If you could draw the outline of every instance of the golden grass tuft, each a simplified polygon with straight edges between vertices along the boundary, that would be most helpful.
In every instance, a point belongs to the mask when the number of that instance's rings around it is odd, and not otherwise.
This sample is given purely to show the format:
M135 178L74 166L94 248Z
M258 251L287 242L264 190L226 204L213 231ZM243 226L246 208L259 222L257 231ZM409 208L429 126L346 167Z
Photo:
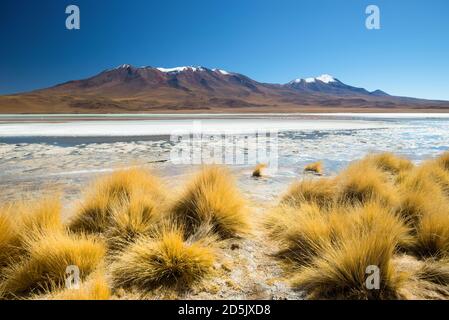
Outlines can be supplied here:
M5 271L6 279L3 286L3 290L9 295L27 295L41 292L54 285L59 287L63 285L65 281L67 267L73 265L78 266L82 280L98 267L102 263L105 252L104 244L93 238L88 238L81 235L69 235L61 233L45 233L47 234L35 235L34 239L28 238L24 246L27 253L16 263L8 267Z
M16 262L24 252L24 247L28 239L31 239L37 235L49 233L61 233L64 229L61 219L61 204L59 200L54 198L47 198L41 201L21 202L15 204L11 204L0 209L0 268Z
M267 166L266 164L262 163L258 164L257 164L253 171L252 176L253 177L262 177L263 173L263 171Z
M13 207L16 212L14 213L18 215L18 223L20 228L20 232L23 237L32 236L35 234L46 233L56 233L63 232L64 228L62 223L61 216L62 206L60 200L53 198L47 198L40 201L34 201L26 203L21 203Z
M0 208L0 270L8 264L10 259L14 254L15 251L18 244L18 238L19 238L17 225L10 211L10 206L6 207ZM0 281L2 277L0 274Z
M446 152L444 153L438 157L436 159L437 164L443 168L444 170L449 171L449 152Z
M445 196L449 198L449 170L447 171L445 170L434 161L429 161L424 163L420 166L415 174L415 179L419 179L421 181L421 185L426 182L429 183L433 183L437 185Z
M424 261L421 267L417 273L417 277L422 280L423 280L440 285L449 286L449 260L445 259L439 261L437 260L430 259Z
M412 250L421 257L432 257L439 258L448 257L449 253L449 213L447 205L444 209L444 211L435 211L429 214L422 216L417 227L416 238L416 243Z
M156 202L161 202L165 200L165 192L161 182L147 171L142 169L132 168L133 169L120 170L98 180L87 193L86 198L71 221L69 226L72 231L79 232L100 233L105 232L110 225L111 220L112 209L123 205L127 202L134 202L133 198L137 195L137 197L145 196Z
M299 207L293 207L282 205L270 212L264 222L265 226L269 229L269 233L270 237L279 242L279 250L276 256L288 262L294 262L293 268L295 269L298 265L302 265L308 262L315 256L319 254L323 248L331 241L332 233L332 228L329 222L329 217L327 213L321 212L318 206L314 204L304 204Z
M368 231L362 234L347 235L338 245L330 245L310 264L299 271L293 280L294 286L307 291L310 297L332 299L400 299L399 291L404 279L400 274L396 273L391 261L395 247L395 243L391 237L382 237L374 231ZM367 273L369 266L375 266L379 269L380 281L379 290L366 288Z
M353 299L393 299L402 298L402 288L405 282L405 276L396 270L392 262L393 255L400 250L416 247L416 239L413 234L413 227L409 224L397 213L400 197L396 186L388 176L394 170L390 167L375 165L372 157L353 164L336 178L324 180L303 181L293 184L278 206L270 212L265 222L269 236L279 244L277 255L284 263L285 269L292 278L292 283L297 289L306 291L309 297L332 299L346 298ZM380 270L380 290L369 290L365 284L368 275L366 269L371 266L377 266ZM413 169L404 165L403 173Z
M316 163L307 164L304 168L304 172L317 174L318 175L322 175L324 170L323 163L321 162L314 162Z
M378 201L387 206L393 207L396 206L399 200L394 186L390 183L385 175L378 169L363 162L358 162L351 165L338 177L337 196L337 202L340 204L356 205L365 203L371 201Z
M391 153L385 152L386 153L375 154L369 155L360 161L368 165L374 165L378 169L385 172L395 175L411 170L414 166L412 162L405 158L395 155Z
M340 233L341 237L344 237L347 232L353 233L362 236L368 231L374 233L379 237L389 237L395 246L395 250L399 249L410 248L415 244L415 240L412 235L412 229L407 223L402 220L400 215L396 213L395 208L389 208L378 202L374 201L366 203L362 206L347 209L343 218L345 226ZM342 217L335 215L335 219L342 219Z
M211 272L211 269L215 259L215 255L209 244L205 242L193 242L185 241L183 232L176 230L164 231L158 236L154 237L143 237L139 239L133 244L128 247L118 258L111 267L112 271L113 280L116 287L136 287L143 290L150 290L159 287L165 287L181 289L185 290Z
M281 198L281 204L285 204L294 207L298 207L304 203L313 203L321 207L328 207L332 205L336 194L336 188L337 184L335 179L325 178L318 179L308 179L296 182L290 186L288 192Z
M147 196L142 192L135 191L131 199L125 199L111 206L111 215L109 225L105 233L108 243L110 249L115 250L120 250L129 244L135 241L138 237L150 234L160 226L164 221L166 208L164 203L158 202L152 198Z
M171 208L171 213L175 222L182 226L188 236L192 235L203 225L211 225L214 232L223 238L227 238L239 235L248 231L248 215L246 210L244 201L233 181L231 174L223 168L215 166L205 168L189 183L184 191Z

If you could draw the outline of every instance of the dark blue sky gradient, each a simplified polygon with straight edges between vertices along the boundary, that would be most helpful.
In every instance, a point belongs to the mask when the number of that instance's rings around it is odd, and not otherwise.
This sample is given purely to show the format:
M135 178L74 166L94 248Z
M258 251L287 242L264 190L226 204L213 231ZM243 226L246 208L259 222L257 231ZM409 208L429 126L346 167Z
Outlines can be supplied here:
M308 77L328 73L347 83L372 90L380 88L392 94L428 98L449 99L449 0L370 0L178 0L73 0L69 1L59 0L2 0L0 6L0 95L46 87L69 80L84 78L124 63L143 66L171 67L185 65L198 65L240 72L262 82L284 83L299 77ZM70 4L78 4L81 11L81 31L65 30L65 7ZM375 31L365 29L365 7L370 4L377 4L381 10L381 30Z

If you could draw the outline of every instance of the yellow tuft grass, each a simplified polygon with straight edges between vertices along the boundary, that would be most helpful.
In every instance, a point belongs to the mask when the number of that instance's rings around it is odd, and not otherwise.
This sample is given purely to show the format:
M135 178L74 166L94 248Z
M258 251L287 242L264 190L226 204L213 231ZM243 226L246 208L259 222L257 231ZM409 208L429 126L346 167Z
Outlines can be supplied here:
M62 223L61 216L62 205L58 199L50 198L39 201L23 202L13 207L18 217L18 223L22 237L34 236L33 234L62 232L64 228Z
M304 171L304 172L308 172L313 173L319 175L321 175L323 172L323 166L322 162L314 162L316 163L312 163L305 166Z
M385 175L378 169L363 162L357 162L348 167L338 178L337 202L341 204L355 205L375 200L380 202L387 206L393 207L397 205L398 201L398 198L395 187L390 183Z
M0 208L0 269L6 266L16 250L18 243L18 238L19 238L17 225L13 218L10 210L10 206L6 207L7 206ZM0 281L2 277L0 274Z
M449 202L448 193L449 181L448 174L434 161L428 161L415 169L407 176L403 178L398 188L400 196L400 204L398 211L405 221L412 227L415 238L415 243L412 249L413 253L421 257L443 257L449 255Z
M391 261L395 247L395 243L391 237L380 237L376 232L368 231L362 234L347 235L338 245L329 246L310 264L299 271L293 280L294 286L308 292L309 296L314 298L347 299L395 299L400 298L399 290L404 280L402 276L396 273ZM365 284L370 270L370 266L376 266L379 271L379 289L368 289Z
M440 285L449 286L449 260L446 259L438 261L436 260L431 259L423 261L421 268L417 272L417 277L422 280L428 281Z
M6 279L3 286L3 290L9 295L27 295L43 291L53 285L60 286L64 285L66 274L66 267L74 265L79 268L82 280L93 271L102 263L105 252L105 248L103 244L93 238L89 238L79 235L68 235L61 233L47 233L35 237L34 239L28 238L24 246L27 253L16 263L8 267L5 271Z
M321 207L328 207L332 205L336 194L336 188L337 184L335 180L336 179L323 178L319 179L308 179L296 182L290 186L288 192L281 198L281 204L285 204L290 206L297 207L304 203L313 203Z
M411 170L414 166L412 162L405 158L397 156L391 153L386 152L386 153L375 154L369 155L360 161L368 165L374 165L378 169L385 172L395 175Z
M21 202L15 204L11 204L0 209L0 268L15 262L24 252L24 247L27 239L31 239L37 235L49 233L61 233L64 229L61 219L61 204L59 200L54 198L47 198L41 201Z
M318 180L295 183L268 216L265 223L269 236L278 242L278 255L283 259L286 271L293 276L294 286L316 298L387 299L403 298L418 287L413 287L418 284L427 290L426 296L449 296L449 275L447 261L449 257L449 165L449 153L415 167L410 161L388 153L371 155L354 163L332 180ZM366 271L368 266L378 266L381 276L380 290L368 290L365 284L367 277ZM399 253L403 256L414 255L411 259L425 266L417 271L413 264L408 266L411 272L402 272L408 265L402 265L397 269L396 261ZM428 259L423 262L415 259Z
M263 168L264 170L267 166L266 164L262 163L258 164L257 164L253 171L252 176L255 177L260 177L264 174L262 174Z
M372 201L360 206L347 210L343 219L346 225L344 231L342 228L340 234L342 238L348 232L362 236L368 231L373 233L380 237L386 237L390 238L395 247L395 250L399 249L410 248L415 244L415 240L412 235L413 229L406 223L402 220L400 215L396 213L395 208L389 208L378 202ZM336 216L337 219L341 219L341 217Z
M293 268L306 263L321 252L322 248L328 244L331 240L332 234L332 228L329 222L329 215L320 211L319 207L314 204L304 204L299 207L293 207L282 205L270 212L264 222L265 225L269 230L270 237L279 242L279 250L276 255L287 262L293 262Z
M444 170L449 171L449 152L446 152L444 153L438 157L436 159L437 164L443 168Z
M165 204L154 200L153 198L147 196L142 192L136 191L130 199L125 199L111 206L111 216L108 228L105 233L110 249L115 250L121 250L125 246L135 241L138 237L150 234L160 226L164 222Z
M184 191L172 206L171 211L174 221L181 225L189 236L193 234L203 225L212 225L212 231L224 238L232 237L244 233L248 231L248 216L243 199L235 185L231 175L227 170L214 166L204 168L189 184Z
M415 179L421 180L421 185L427 181L427 184L432 183L436 184L441 190L446 197L449 197L449 170L447 171L440 166L437 162L433 161L427 161L420 166L415 174Z
M449 213L447 205L446 207L440 209L446 209L443 211L435 211L430 214L423 215L421 218L417 227L416 242L415 246L413 248L414 252L423 257L435 257L437 258L448 257L449 253Z
M164 231L157 237L143 237L139 239L133 244L128 247L111 266L113 279L115 286L130 287L136 287L145 290L149 290L159 287L174 287L185 290L211 272L211 269L215 259L214 252L207 243L191 243L184 240L184 234L176 230Z
M131 201L136 194L140 197L143 195L157 202L164 201L165 197L164 189L160 181L145 170L136 168L120 170L98 180L87 193L86 198L71 221L69 226L71 230L77 232L102 233L109 227L112 209L122 205L128 201Z

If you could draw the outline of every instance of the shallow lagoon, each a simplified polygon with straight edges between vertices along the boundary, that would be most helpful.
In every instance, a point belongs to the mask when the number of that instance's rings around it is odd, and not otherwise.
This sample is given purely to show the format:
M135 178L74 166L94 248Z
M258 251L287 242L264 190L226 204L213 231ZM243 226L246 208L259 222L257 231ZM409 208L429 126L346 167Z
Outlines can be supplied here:
M22 116L16 115L0 116L0 186L4 191L1 196L9 199L15 197L18 188L33 191L47 185L56 185L69 195L78 193L80 187L95 176L122 166L141 164L153 167L174 184L191 172L194 166L180 163L173 158L173 148L177 147L176 136L201 132L209 134L250 135L255 132L274 132L276 136L277 161L276 170L270 170L267 178L256 180L249 178L251 169L258 160L248 156L248 145L237 145L235 150L246 155L245 161L231 166L242 188L252 197L264 199L277 196L293 180L302 176L302 168L306 163L319 160L324 162L327 174L333 174L351 161L362 157L369 152L389 151L404 155L417 162L449 149L449 114L338 114L210 115L81 115ZM195 148L221 148L222 139L211 139L195 144Z

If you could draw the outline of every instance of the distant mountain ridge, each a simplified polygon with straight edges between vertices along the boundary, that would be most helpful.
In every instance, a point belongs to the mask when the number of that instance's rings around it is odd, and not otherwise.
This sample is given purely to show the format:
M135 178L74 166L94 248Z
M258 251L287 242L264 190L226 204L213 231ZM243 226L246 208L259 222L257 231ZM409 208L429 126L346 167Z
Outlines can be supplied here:
M151 67L135 67L126 63L115 68L106 70L86 79L69 81L52 87L21 94L0 96L0 113L120 113L155 112L201 112L205 111L220 112L244 111L255 112L300 112L305 110L324 109L338 110L343 109L365 110L384 109L388 110L411 109L426 109L449 110L449 101L426 100L391 96L380 89L372 92L365 89L345 84L333 76L325 74L314 78L299 78L284 84L261 83L241 74L220 69L211 69L200 66L187 66L171 68Z

